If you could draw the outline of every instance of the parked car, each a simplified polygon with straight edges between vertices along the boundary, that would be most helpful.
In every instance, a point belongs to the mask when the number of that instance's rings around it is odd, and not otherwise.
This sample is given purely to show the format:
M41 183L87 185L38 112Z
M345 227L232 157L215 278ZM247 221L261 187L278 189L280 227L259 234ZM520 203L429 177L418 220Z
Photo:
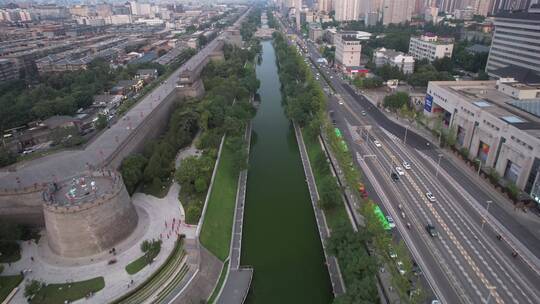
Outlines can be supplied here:
M394 221L392 217L390 216L386 216L390 228L395 228L396 226Z
M404 275L406 272L404 268L403 262L402 261L398 261L396 262L397 268L398 270L401 275Z

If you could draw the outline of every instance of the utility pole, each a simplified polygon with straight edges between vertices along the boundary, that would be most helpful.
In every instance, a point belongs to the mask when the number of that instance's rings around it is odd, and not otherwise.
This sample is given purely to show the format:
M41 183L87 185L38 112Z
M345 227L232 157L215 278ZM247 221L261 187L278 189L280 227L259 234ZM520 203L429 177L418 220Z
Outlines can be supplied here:
M403 140L404 144L406 144L407 135L408 131L408 126L406 126L405 129L404 139Z

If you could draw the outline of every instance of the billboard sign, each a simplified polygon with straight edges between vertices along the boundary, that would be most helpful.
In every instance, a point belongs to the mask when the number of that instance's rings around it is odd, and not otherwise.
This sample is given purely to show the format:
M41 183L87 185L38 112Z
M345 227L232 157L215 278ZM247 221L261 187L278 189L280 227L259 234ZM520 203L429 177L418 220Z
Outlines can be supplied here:
M424 110L428 112L432 112L433 96L426 94L425 102L424 106Z

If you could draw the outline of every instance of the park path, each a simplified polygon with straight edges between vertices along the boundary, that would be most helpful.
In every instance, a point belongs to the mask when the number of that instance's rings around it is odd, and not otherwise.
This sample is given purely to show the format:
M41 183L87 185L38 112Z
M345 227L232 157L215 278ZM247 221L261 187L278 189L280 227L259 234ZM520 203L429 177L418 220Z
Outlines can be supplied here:
M345 293L345 287L337 259L333 256L328 255L326 247L326 242L330 236L330 231L328 227L324 213L318 204L320 198L318 193L316 184L307 152L300 127L295 123L293 123L303 166L309 191L319 233L323 247L323 250L333 289L334 296L337 296Z
M42 234L42 240L37 244L30 242L21 243L21 260L15 263L5 265L4 275L19 274L21 270L25 272L25 279L20 286L20 290L10 303L25 303L23 292L25 284L30 280L34 279L49 283L63 283L80 281L102 276L105 281L105 288L91 298L79 301L86 303L106 303L112 299L117 298L144 281L159 268L173 250L177 232L185 234L188 241L196 238L196 226L185 224L185 216L184 209L177 199L181 186L173 181L165 198L159 198L142 193L136 193L131 197L139 218L138 225L132 234L125 240L115 246L116 256L106 252L85 258L75 259L62 258L52 253L47 245L45 230ZM144 239L159 239L163 241L161 250L154 262L134 275L129 275L125 270L125 266L142 255L140 245ZM189 156L197 155L200 153L193 145L179 151L176 160L176 167L180 164L181 160ZM178 230L171 227L173 219L180 220L182 224ZM199 255L198 251L188 250L187 255ZM110 266L108 262L114 258L118 261ZM127 284L133 280L133 284Z

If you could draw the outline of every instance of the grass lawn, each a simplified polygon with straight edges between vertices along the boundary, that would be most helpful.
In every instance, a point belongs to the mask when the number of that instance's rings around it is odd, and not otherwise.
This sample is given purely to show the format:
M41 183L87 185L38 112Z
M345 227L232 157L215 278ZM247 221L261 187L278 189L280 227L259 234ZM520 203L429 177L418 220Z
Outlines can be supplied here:
M225 143L222 153L211 192L200 237L201 243L222 261L225 261L229 253L234 212L236 197L238 177L238 172L233 168L232 159L235 151L229 149Z
M215 302L217 295L218 297L219 292L221 289L224 282L226 276L228 272L229 260L227 260L224 264L222 268L218 282L216 285L214 290L213 290L212 294L208 300L207 303L211 304Z
M62 304L67 300L71 302L85 297L89 292L96 292L104 288L105 284L103 277L98 277L89 280L62 284L49 284L42 288L30 302L30 304Z
M315 140L311 138L302 130L304 140L316 182L316 183L319 188L319 184L323 177L324 172L320 172L322 170L315 165L316 161L320 156L325 154L318 140ZM345 207L345 202L342 202L332 209L328 210L323 210L330 230L334 229L340 225L345 224L350 226L350 221L347 213Z
M144 255L138 258L126 266L125 269L128 274L132 275L138 272L148 265L148 261L150 261L154 258L159 254L159 250L154 257L150 258L148 258Z
M23 279L22 275L16 275L12 276L0 276L0 302L4 301L13 289L18 286Z

